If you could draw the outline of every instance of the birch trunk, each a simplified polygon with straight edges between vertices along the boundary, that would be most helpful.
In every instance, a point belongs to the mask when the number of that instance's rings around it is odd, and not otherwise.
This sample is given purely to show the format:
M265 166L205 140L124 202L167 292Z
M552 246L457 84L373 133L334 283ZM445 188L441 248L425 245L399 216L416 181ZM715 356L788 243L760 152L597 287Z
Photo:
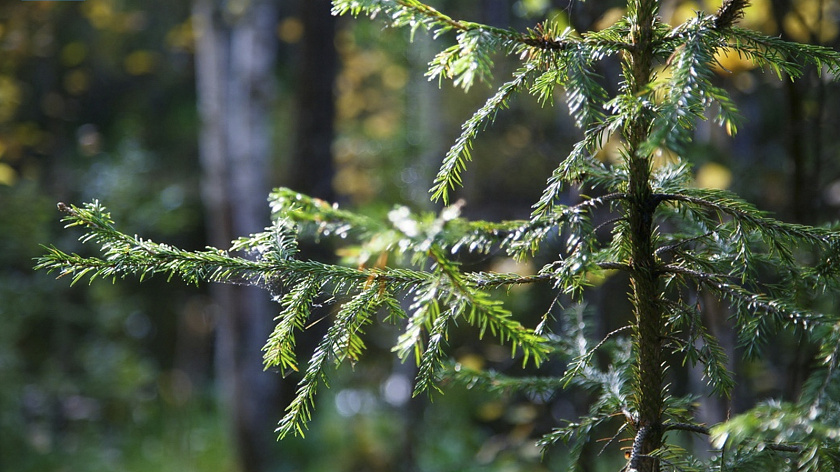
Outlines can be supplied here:
M275 59L277 5L270 1L242 2L237 10L214 0L195 0L194 17L198 33L196 48L196 77L201 128L199 149L202 169L202 196L206 212L208 238L211 245L224 248L236 237L261 231L269 220L266 196L269 190L269 155L271 147L269 113L274 92L272 67ZM241 471L247 472L267 470L274 439L273 431L278 414L278 376L262 370L262 347L269 334L275 311L266 294L255 287L214 284L211 291L218 309L216 359L217 379L231 424Z

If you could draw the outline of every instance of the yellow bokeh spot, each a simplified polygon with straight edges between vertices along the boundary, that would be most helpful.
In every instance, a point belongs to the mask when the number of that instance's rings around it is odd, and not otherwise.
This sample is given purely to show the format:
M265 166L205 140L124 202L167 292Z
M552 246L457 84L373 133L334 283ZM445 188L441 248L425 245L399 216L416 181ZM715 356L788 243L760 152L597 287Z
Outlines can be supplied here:
M474 371L479 371L483 370L485 359L477 354L470 353L458 357L457 361L459 365Z
M344 93L339 96L336 102L337 114L340 119L352 119L358 116L365 109L365 103L363 97L357 93Z
M395 134L400 123L399 117L395 113L388 111L383 111L366 118L363 123L363 129L367 135L378 140L390 138Z
M838 36L838 26L835 20L838 8L836 3L817 0L796 0L792 8L785 16L783 20L783 27L786 33L795 40L801 42L813 42L828 43Z
M624 149L624 144L619 135L617 134L613 134L602 138L602 142L600 144L599 149L594 157L602 162L608 162L613 164L617 164L622 162L624 158L621 151Z
M73 67L77 66L83 62L87 56L87 48L85 44L77 41L66 44L61 50L60 57L62 64L67 67Z
M519 5L526 15L531 15L540 14L546 10L550 6L550 2L547 0L520 0Z
M22 146L37 146L45 137L45 133L40 129L36 123L32 122L25 122L17 125L14 129L12 139Z
M289 17L280 22L277 28L277 33L280 40L287 43L296 43L300 41L304 32L304 26L301 20L295 17Z
M339 194L351 196L355 202L366 202L373 198L378 190L376 184L371 178L370 174L362 169L352 165L348 165L341 168L337 171L333 179L333 187Z
M505 404L499 401L489 401L491 402L486 402L479 405L476 411L476 416L483 421L489 422L497 420L503 416L507 408Z
M767 34L775 34L776 29L774 20L773 20L771 0L753 0L744 10L744 17L737 23L741 26L752 29L755 29ZM666 20L669 24L675 26L683 23L698 16L698 11L702 16L715 14L722 4L722 0L712 0L705 2L699 2L692 0L687 0L677 4L670 13Z
M513 125L505 132L504 139L507 144L514 148L520 149L525 147L532 141L532 133L527 127L520 125Z
M698 12L701 8L695 1L687 1L686 2L682 2L674 8L673 12L669 20L671 25L678 25L683 23L692 18L696 17Z
M679 158L678 154L666 148L659 148L653 153L651 165L653 169L657 169L667 165L673 165L679 162Z
M98 29L105 29L110 27L113 23L115 19L115 14L110 0L90 0L85 2L82 8L84 13L92 25Z
M10 186L14 185L17 180L17 174L15 170L10 166L4 163L0 163L0 185L5 185Z
M126 12L119 15L114 23L114 30L121 33L139 32L146 28L149 21L148 19L148 15L145 11L141 11Z
M392 90L400 90L404 88L408 81L409 75L405 68L397 65L389 65L382 71L382 81L384 86Z
M65 90L72 95L79 95L85 92L89 89L90 81L90 75L85 71L78 68L67 73L64 78L63 83Z
M140 75L152 73L154 71L157 61L156 55L153 52L144 50L139 50L131 53L124 59L124 69L131 75Z
M756 65L749 59L735 51L729 50L723 50L716 53L714 68L718 74L722 74L737 73L747 71L756 68Z
M603 284L606 280L619 272L618 270L603 270L597 271L587 272L585 276L587 283L591 284L592 286L597 287Z
M9 121L13 116L21 102L21 90L17 82L11 76L0 76L0 122Z
M194 49L196 33L193 27L192 19L189 19L176 26L169 31L166 36L166 43L170 48L183 51L192 52Z
M624 8L619 8L611 8L608 10L594 23L593 28L594 30L599 31L611 26L620 20L624 16L625 12Z
M707 162L698 168L695 180L696 186L700 188L727 189L731 185L732 177L732 172L726 167L720 164L712 162Z
M670 89L667 85L672 76L672 68L665 65L658 66L655 66L652 74L654 87L653 90L653 99L655 103L660 104L665 100Z
M752 0L744 10L744 17L739 23L739 25L748 28L757 30L767 34L773 35L777 34L778 29L774 18L771 0Z

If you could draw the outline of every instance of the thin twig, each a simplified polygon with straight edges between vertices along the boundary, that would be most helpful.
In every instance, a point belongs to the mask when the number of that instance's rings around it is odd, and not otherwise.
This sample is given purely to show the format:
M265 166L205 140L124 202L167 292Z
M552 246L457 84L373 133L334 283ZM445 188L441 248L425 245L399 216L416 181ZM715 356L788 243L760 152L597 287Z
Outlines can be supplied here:
M622 263L612 262L601 262L596 264L599 268L607 270L619 270L627 272L631 272L632 268L630 265Z
M662 425L665 431L672 430L677 430L688 431L706 435L710 435L710 429L704 426L687 423L675 423L667 422Z
M629 423L625 423L620 426L616 432L604 445L598 453L599 456L604 453L608 446L612 444L621 434L625 430Z
M702 235L679 241L658 248L654 251L654 255L658 256L662 253L670 252L676 249L681 246L697 240L702 239L715 234L713 230Z

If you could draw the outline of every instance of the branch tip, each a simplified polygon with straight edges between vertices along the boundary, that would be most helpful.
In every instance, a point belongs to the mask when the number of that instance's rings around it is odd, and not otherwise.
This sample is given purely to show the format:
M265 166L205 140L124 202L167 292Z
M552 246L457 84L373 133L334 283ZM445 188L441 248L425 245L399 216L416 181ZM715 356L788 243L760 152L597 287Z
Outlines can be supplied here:
M744 9L749 6L749 0L725 0L715 15L714 20L714 25L715 29L720 30L728 28L734 25L739 20L743 18L744 14Z

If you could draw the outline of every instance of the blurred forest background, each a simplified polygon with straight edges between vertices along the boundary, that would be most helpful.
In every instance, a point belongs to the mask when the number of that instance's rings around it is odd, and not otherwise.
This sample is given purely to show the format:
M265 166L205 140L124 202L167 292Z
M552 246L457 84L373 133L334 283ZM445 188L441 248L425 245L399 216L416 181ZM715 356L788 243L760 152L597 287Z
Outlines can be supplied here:
M81 2L28 2L9 0L0 5L0 465L0 471L118 470L123 471L536 471L562 468L563 451L552 451L542 463L532 437L564 418L575 419L585 401L564 391L549 398L491 397L454 386L430 404L426 398L409 399L412 366L399 364L388 350L394 333L370 328L371 357L352 371L338 371L322 396L308 437L275 442L274 429L298 379L262 370L260 351L275 315L268 294L239 287L191 287L158 279L77 286L31 269L44 243L85 254L75 232L62 230L55 203L100 200L108 207L121 230L186 248L227 247L230 240L268 225L267 191L280 185L371 212L385 211L397 203L433 211L427 192L438 164L464 122L493 90L477 85L467 93L424 80L425 65L450 37L434 43L426 34L383 29L376 21L331 18L328 0L267 1L259 0L88 0ZM690 153L698 186L729 188L784 220L813 224L835 221L840 204L840 89L809 69L796 85L749 66L735 57L721 56L718 81L731 91L745 118L734 140L710 123L702 126ZM521 99L478 142L462 191L467 217L494 219L527 217L547 177L578 136L561 103L545 108ZM522 30L549 16L582 31L608 26L623 13L621 1L511 0L440 0L433 4L456 17ZM731 401L702 398L709 422L719 421L770 395L794 398L810 352L794 338L782 338L766 359L732 363L739 385ZM837 0L753 0L743 24L783 38L839 48L840 4ZM625 289L620 281L605 280L595 291L598 324L607 331ZM507 350L477 344L454 351L455 358L473 367L506 367ZM702 10L713 12L719 4L690 0L665 0L661 15L673 25ZM511 293L513 311L545 310L545 294ZM731 352L734 342L722 309L708 315ZM306 257L331 258L329 249L304 247ZM495 77L504 81L513 67L500 58ZM617 64L603 63L602 75L615 76ZM599 158L617 159L609 142ZM485 261L507 271L505 258Z

